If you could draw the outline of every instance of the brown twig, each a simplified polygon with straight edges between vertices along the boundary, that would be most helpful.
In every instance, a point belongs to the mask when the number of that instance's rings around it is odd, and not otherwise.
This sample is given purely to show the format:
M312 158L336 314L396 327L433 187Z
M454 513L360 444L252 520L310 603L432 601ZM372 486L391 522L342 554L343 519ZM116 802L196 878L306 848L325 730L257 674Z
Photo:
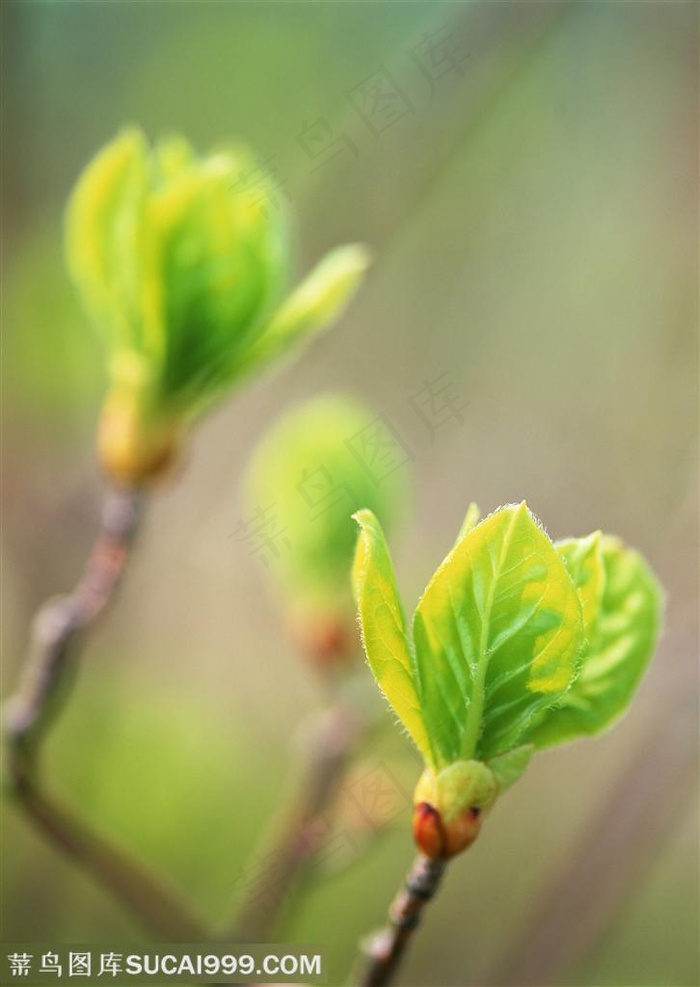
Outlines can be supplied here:
M4 707L3 725L8 745L10 785L18 804L43 835L95 877L138 917L151 933L163 939L198 941L206 938L198 922L191 918L169 890L124 852L109 843L44 791L39 768L40 754L47 729L55 716L77 662L80 637L87 631L112 599L130 555L141 513L141 494L136 490L121 488L110 493L105 502L99 535L81 580L72 594L49 601L34 619L29 654L19 688Z
M446 859L434 860L420 854L415 860L403 886L391 905L389 912L389 923L386 928L371 938L366 948L368 963L360 982L363 987L381 987L390 983L399 966L401 959L422 916L423 909L438 889L446 867Z
M235 920L233 934L236 941L263 942L275 926L283 909L305 884L313 867L314 856L327 833L328 820L324 817L341 784L345 768L365 727L356 711L339 702L313 718L303 737L305 760L302 780L293 805L275 825L263 848L256 853L255 878L247 888Z
M51 842L90 873L139 919L156 941L201 942L208 938L205 930L187 911L171 888L166 886L149 870L143 867L128 854L91 829L57 800L45 793L32 777L25 776L15 788L15 792L26 815Z
M83 576L75 590L69 595L53 599L43 606L34 620L28 658L18 691L6 704L4 712L4 728L10 747L12 774L26 772L37 755L43 734L57 708L57 704L72 669L71 660L75 657L77 639L96 619L111 599L127 562L139 522L141 499L139 492L129 489L117 489L107 497L101 522L101 530Z

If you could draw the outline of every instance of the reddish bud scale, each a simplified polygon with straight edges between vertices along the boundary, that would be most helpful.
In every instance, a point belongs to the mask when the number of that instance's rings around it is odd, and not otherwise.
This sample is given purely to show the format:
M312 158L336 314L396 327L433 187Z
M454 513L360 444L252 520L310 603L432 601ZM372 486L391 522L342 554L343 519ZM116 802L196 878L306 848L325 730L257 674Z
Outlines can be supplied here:
M443 820L439 811L427 802L420 802L414 806L413 821L413 835L417 846L429 859L448 859L468 848L476 839L481 828L482 812L477 808L467 808L447 822Z

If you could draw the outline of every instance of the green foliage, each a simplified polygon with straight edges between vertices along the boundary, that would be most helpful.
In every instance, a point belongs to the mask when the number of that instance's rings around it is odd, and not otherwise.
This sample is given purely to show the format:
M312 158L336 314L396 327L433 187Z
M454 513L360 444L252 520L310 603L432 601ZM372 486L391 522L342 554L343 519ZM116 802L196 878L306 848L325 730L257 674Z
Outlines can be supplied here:
M438 765L448 764L462 757L484 759L514 748L535 713L562 696L572 680L584 639L580 601L553 546L524 505L501 509L466 534L435 573L415 611L413 633L423 709Z
M473 504L455 546L435 572L416 609L411 637L407 631L388 550L379 524L368 510L356 515L360 528L354 572L354 583L366 655L377 682L418 747L431 770L437 774L450 765L475 759L488 764L502 788L513 782L525 768L534 748L562 742L581 734L598 732L625 710L653 651L659 629L661 594L644 560L615 539L598 534L553 544L524 504L501 508L479 523Z
M368 510L363 510L354 515L361 527L353 568L353 582L358 607L364 647L370 666L381 690L407 730L426 761L431 764L435 763L429 729L423 714L414 654L408 637L403 609L397 592L393 567L382 529L376 517Z
M69 203L67 218L67 254L69 267L86 310L107 343L110 385L108 427L105 438L107 464L117 473L157 471L169 441L175 441L183 426L202 414L231 386L337 319L359 283L369 261L366 250L356 244L331 252L285 302L283 296L289 268L288 221L268 179L245 148L224 147L200 159L182 138L171 138L150 149L142 132L132 129L123 132L97 155L80 178Z
M316 398L284 414L263 439L251 464L247 481L247 505L250 512L269 512L287 541L269 559L271 570L287 599L312 611L343 610L352 618L353 608L349 573L355 548L356 528L350 516L360 507L368 504L387 526L391 526L404 508L407 495L405 477L401 471L395 472L377 483L353 452L351 441L377 417L353 398L329 393Z
M499 792L503 791L519 779L527 767L535 749L531 743L517 747L513 750L497 756L488 762L488 766L496 778Z
M528 740L538 747L550 746L586 734L598 734L624 713L652 657L660 630L663 596L660 586L643 558L616 538L608 536L593 537L596 547L587 567L591 574L581 594L586 615L584 594L588 588L596 604L587 623L588 642L583 657L580 673L558 707L546 711L528 732ZM559 547L568 565L588 539L563 542ZM583 567L571 569L574 580Z
M600 532L596 532L584 538L572 538L557 542L555 546L565 565L581 600L584 628L587 638L590 638L592 627L596 620L600 605L603 589L604 575L600 555Z

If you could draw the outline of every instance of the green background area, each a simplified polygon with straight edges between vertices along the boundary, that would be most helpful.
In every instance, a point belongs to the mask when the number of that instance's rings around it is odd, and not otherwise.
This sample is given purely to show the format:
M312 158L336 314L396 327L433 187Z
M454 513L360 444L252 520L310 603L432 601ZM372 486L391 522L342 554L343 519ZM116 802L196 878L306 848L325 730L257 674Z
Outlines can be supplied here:
M617 533L645 554L668 592L666 628L658 654L631 713L611 734L542 755L495 809L473 849L455 863L416 943L403 982L407 985L485 983L495 972L603 808L625 812L615 797L646 744L650 823L626 846L619 886L601 871L604 888L584 947L559 974L559 987L690 987L698 982L697 822L693 722L696 712L697 488L697 5L693 3L3 3L3 442L3 695L16 681L31 614L46 597L73 585L96 530L101 481L92 450L102 384L99 345L85 325L63 268L62 206L83 163L125 123L140 123L151 136L182 130L202 150L232 136L250 140L295 207L300 275L335 243L362 239L377 255L365 289L341 324L294 364L252 383L199 430L184 474L155 497L121 597L90 642L73 700L50 745L46 769L54 785L90 819L170 875L206 918L217 922L231 910L246 860L294 769L288 741L298 721L321 702L320 692L286 639L280 609L260 556L238 533L247 517L240 483L261 432L290 404L336 387L369 403L400 435L416 496L391 541L402 594L409 609L454 538L470 499L486 511L524 498L555 539L601 529ZM3 938L23 942L137 941L142 933L99 889L46 846L7 805L3 810ZM327 943L338 983L352 964L358 938L378 924L411 856L408 809L399 803L380 840L355 858L328 863L328 877L287 920L286 941ZM386 770L410 793L419 764L390 718L357 770ZM442 387L454 402L437 413L428 398Z

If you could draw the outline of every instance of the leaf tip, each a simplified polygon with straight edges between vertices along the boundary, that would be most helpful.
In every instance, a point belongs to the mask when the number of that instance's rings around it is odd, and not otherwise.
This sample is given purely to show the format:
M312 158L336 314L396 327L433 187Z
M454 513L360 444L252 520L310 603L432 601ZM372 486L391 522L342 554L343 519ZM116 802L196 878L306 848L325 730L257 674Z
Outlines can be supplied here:
M351 514L351 518L355 521L361 534L367 529L378 524L377 519L373 511L368 508L362 508Z

